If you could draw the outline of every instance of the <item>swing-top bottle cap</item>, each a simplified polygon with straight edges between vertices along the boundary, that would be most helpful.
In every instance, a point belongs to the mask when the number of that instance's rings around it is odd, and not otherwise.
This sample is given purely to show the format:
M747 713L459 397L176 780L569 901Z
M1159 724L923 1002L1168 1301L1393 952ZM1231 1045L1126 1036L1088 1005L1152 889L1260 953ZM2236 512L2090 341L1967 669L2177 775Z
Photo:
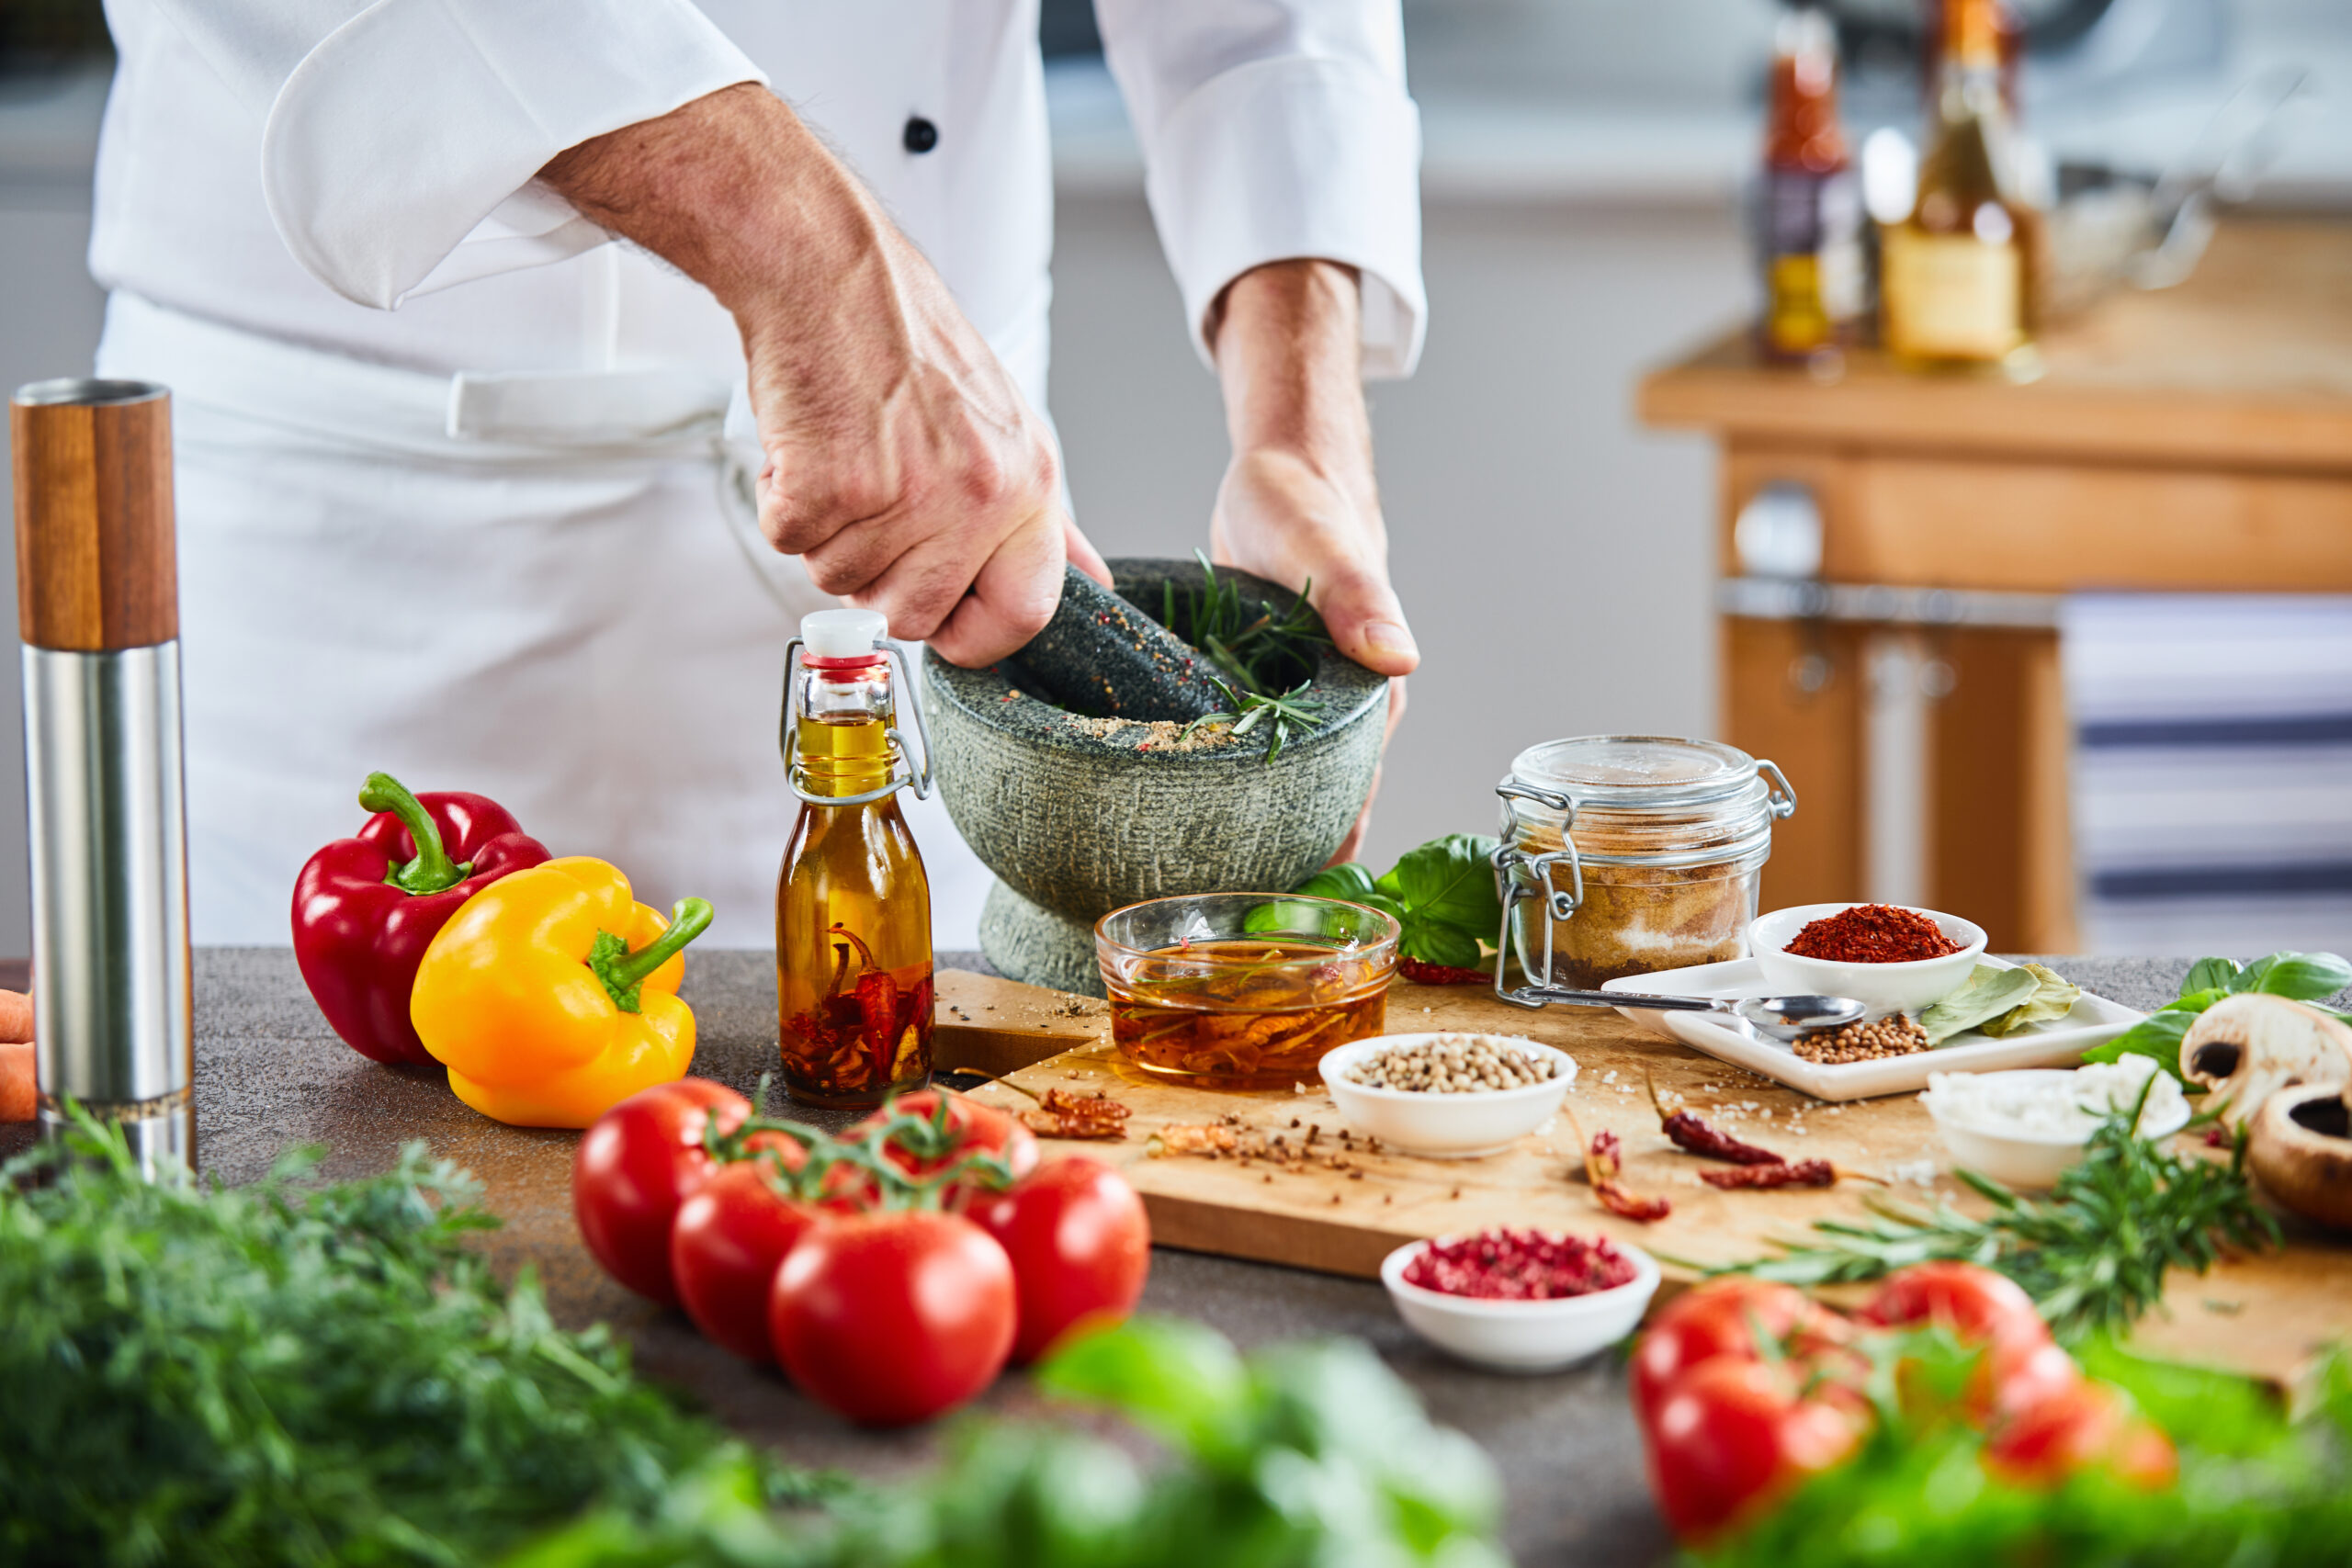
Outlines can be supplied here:
M870 609L839 608L809 613L801 620L800 634L806 647L805 662L820 667L870 664L879 661L879 650L888 629L887 618L880 613Z

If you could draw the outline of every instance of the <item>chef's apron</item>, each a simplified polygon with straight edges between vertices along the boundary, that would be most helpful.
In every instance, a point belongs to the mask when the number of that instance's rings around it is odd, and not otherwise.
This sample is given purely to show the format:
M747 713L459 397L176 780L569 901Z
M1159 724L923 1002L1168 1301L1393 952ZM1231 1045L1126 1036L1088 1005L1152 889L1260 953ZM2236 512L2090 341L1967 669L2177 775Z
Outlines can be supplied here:
M496 798L553 852L610 859L658 908L691 894L716 905L711 945L770 947L779 857L797 812L777 750L784 648L801 613L834 604L758 537L749 488L760 460L739 383L688 368L447 377L364 362L203 321L117 291L96 359L99 375L158 380L173 389L193 931L208 945L287 942L293 884L308 855L364 819L355 797L368 772L384 770L415 790L466 789ZM970 948L988 877L937 803L900 796L930 871L939 945Z

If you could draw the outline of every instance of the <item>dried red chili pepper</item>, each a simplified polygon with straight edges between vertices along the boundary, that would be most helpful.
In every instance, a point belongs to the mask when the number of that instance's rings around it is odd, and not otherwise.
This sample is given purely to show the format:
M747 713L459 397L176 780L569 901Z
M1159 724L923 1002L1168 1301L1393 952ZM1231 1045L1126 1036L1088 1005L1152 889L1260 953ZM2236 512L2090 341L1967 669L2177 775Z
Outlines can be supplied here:
M1447 965L1401 955L1397 961L1397 971L1407 979L1418 984L1439 985L1483 984L1491 981L1490 973L1478 969Z
M1792 955L1841 963L1889 963L1912 962L1960 953L1962 946L1945 935L1935 922L1917 911L1882 904L1859 905L1805 925L1783 950Z
M1721 1190L1756 1190L1792 1187L1826 1187L1836 1183L1839 1172L1828 1160L1806 1159L1794 1162L1746 1166L1725 1170L1702 1170L1700 1179Z
M1622 1146L1615 1134L1604 1129L1587 1143L1570 1112L1570 1123L1583 1147L1586 1175L1599 1202L1610 1212L1637 1223L1650 1224L1671 1213L1671 1201L1662 1198L1645 1198L1629 1190L1617 1179L1622 1170Z
M1660 1116L1662 1130L1671 1142L1687 1152L1742 1166L1764 1166L1784 1163L1785 1156L1758 1145L1747 1144L1716 1128L1686 1109L1667 1113L1649 1073L1645 1068L1645 1078L1653 1105Z

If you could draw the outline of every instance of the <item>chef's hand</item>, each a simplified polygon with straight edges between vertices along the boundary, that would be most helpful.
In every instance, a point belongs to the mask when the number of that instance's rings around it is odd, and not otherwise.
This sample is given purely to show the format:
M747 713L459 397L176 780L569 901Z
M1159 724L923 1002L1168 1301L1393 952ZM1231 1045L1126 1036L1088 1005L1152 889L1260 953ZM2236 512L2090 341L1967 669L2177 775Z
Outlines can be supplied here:
M758 484L762 528L778 551L801 557L816 587L887 614L893 637L923 639L957 664L982 665L1019 648L1047 623L1058 598L1065 556L1107 584L1108 572L1060 505L1057 454L1047 431L932 267L853 175L765 88L743 84L567 150L539 176L593 221L645 246L704 284L734 314L744 341L752 401L766 460Z
M1353 270L1328 262L1299 259L1263 265L1238 277L1222 296L1214 340L1234 456L1218 492L1211 526L1212 557L1294 589L1311 581L1310 598L1340 651L1374 671L1391 676L1387 733L1391 736L1407 705L1404 676L1419 664L1419 652L1387 576L1385 533L1374 476L1370 429L1360 378L1359 285ZM1355 858L1372 819L1370 798L1334 860Z

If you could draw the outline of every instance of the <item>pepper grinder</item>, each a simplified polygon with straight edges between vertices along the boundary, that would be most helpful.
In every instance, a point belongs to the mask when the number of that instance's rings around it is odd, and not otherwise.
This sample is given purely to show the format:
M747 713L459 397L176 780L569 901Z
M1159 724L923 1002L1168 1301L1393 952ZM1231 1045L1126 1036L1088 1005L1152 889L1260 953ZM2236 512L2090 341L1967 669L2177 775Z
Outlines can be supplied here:
M28 384L12 398L11 423L33 911L33 973L40 1118L51 1137L62 1131L67 1099L120 1127L143 1169L194 1163L192 1002L187 893L181 705L169 392L161 386L123 380L66 379Z

